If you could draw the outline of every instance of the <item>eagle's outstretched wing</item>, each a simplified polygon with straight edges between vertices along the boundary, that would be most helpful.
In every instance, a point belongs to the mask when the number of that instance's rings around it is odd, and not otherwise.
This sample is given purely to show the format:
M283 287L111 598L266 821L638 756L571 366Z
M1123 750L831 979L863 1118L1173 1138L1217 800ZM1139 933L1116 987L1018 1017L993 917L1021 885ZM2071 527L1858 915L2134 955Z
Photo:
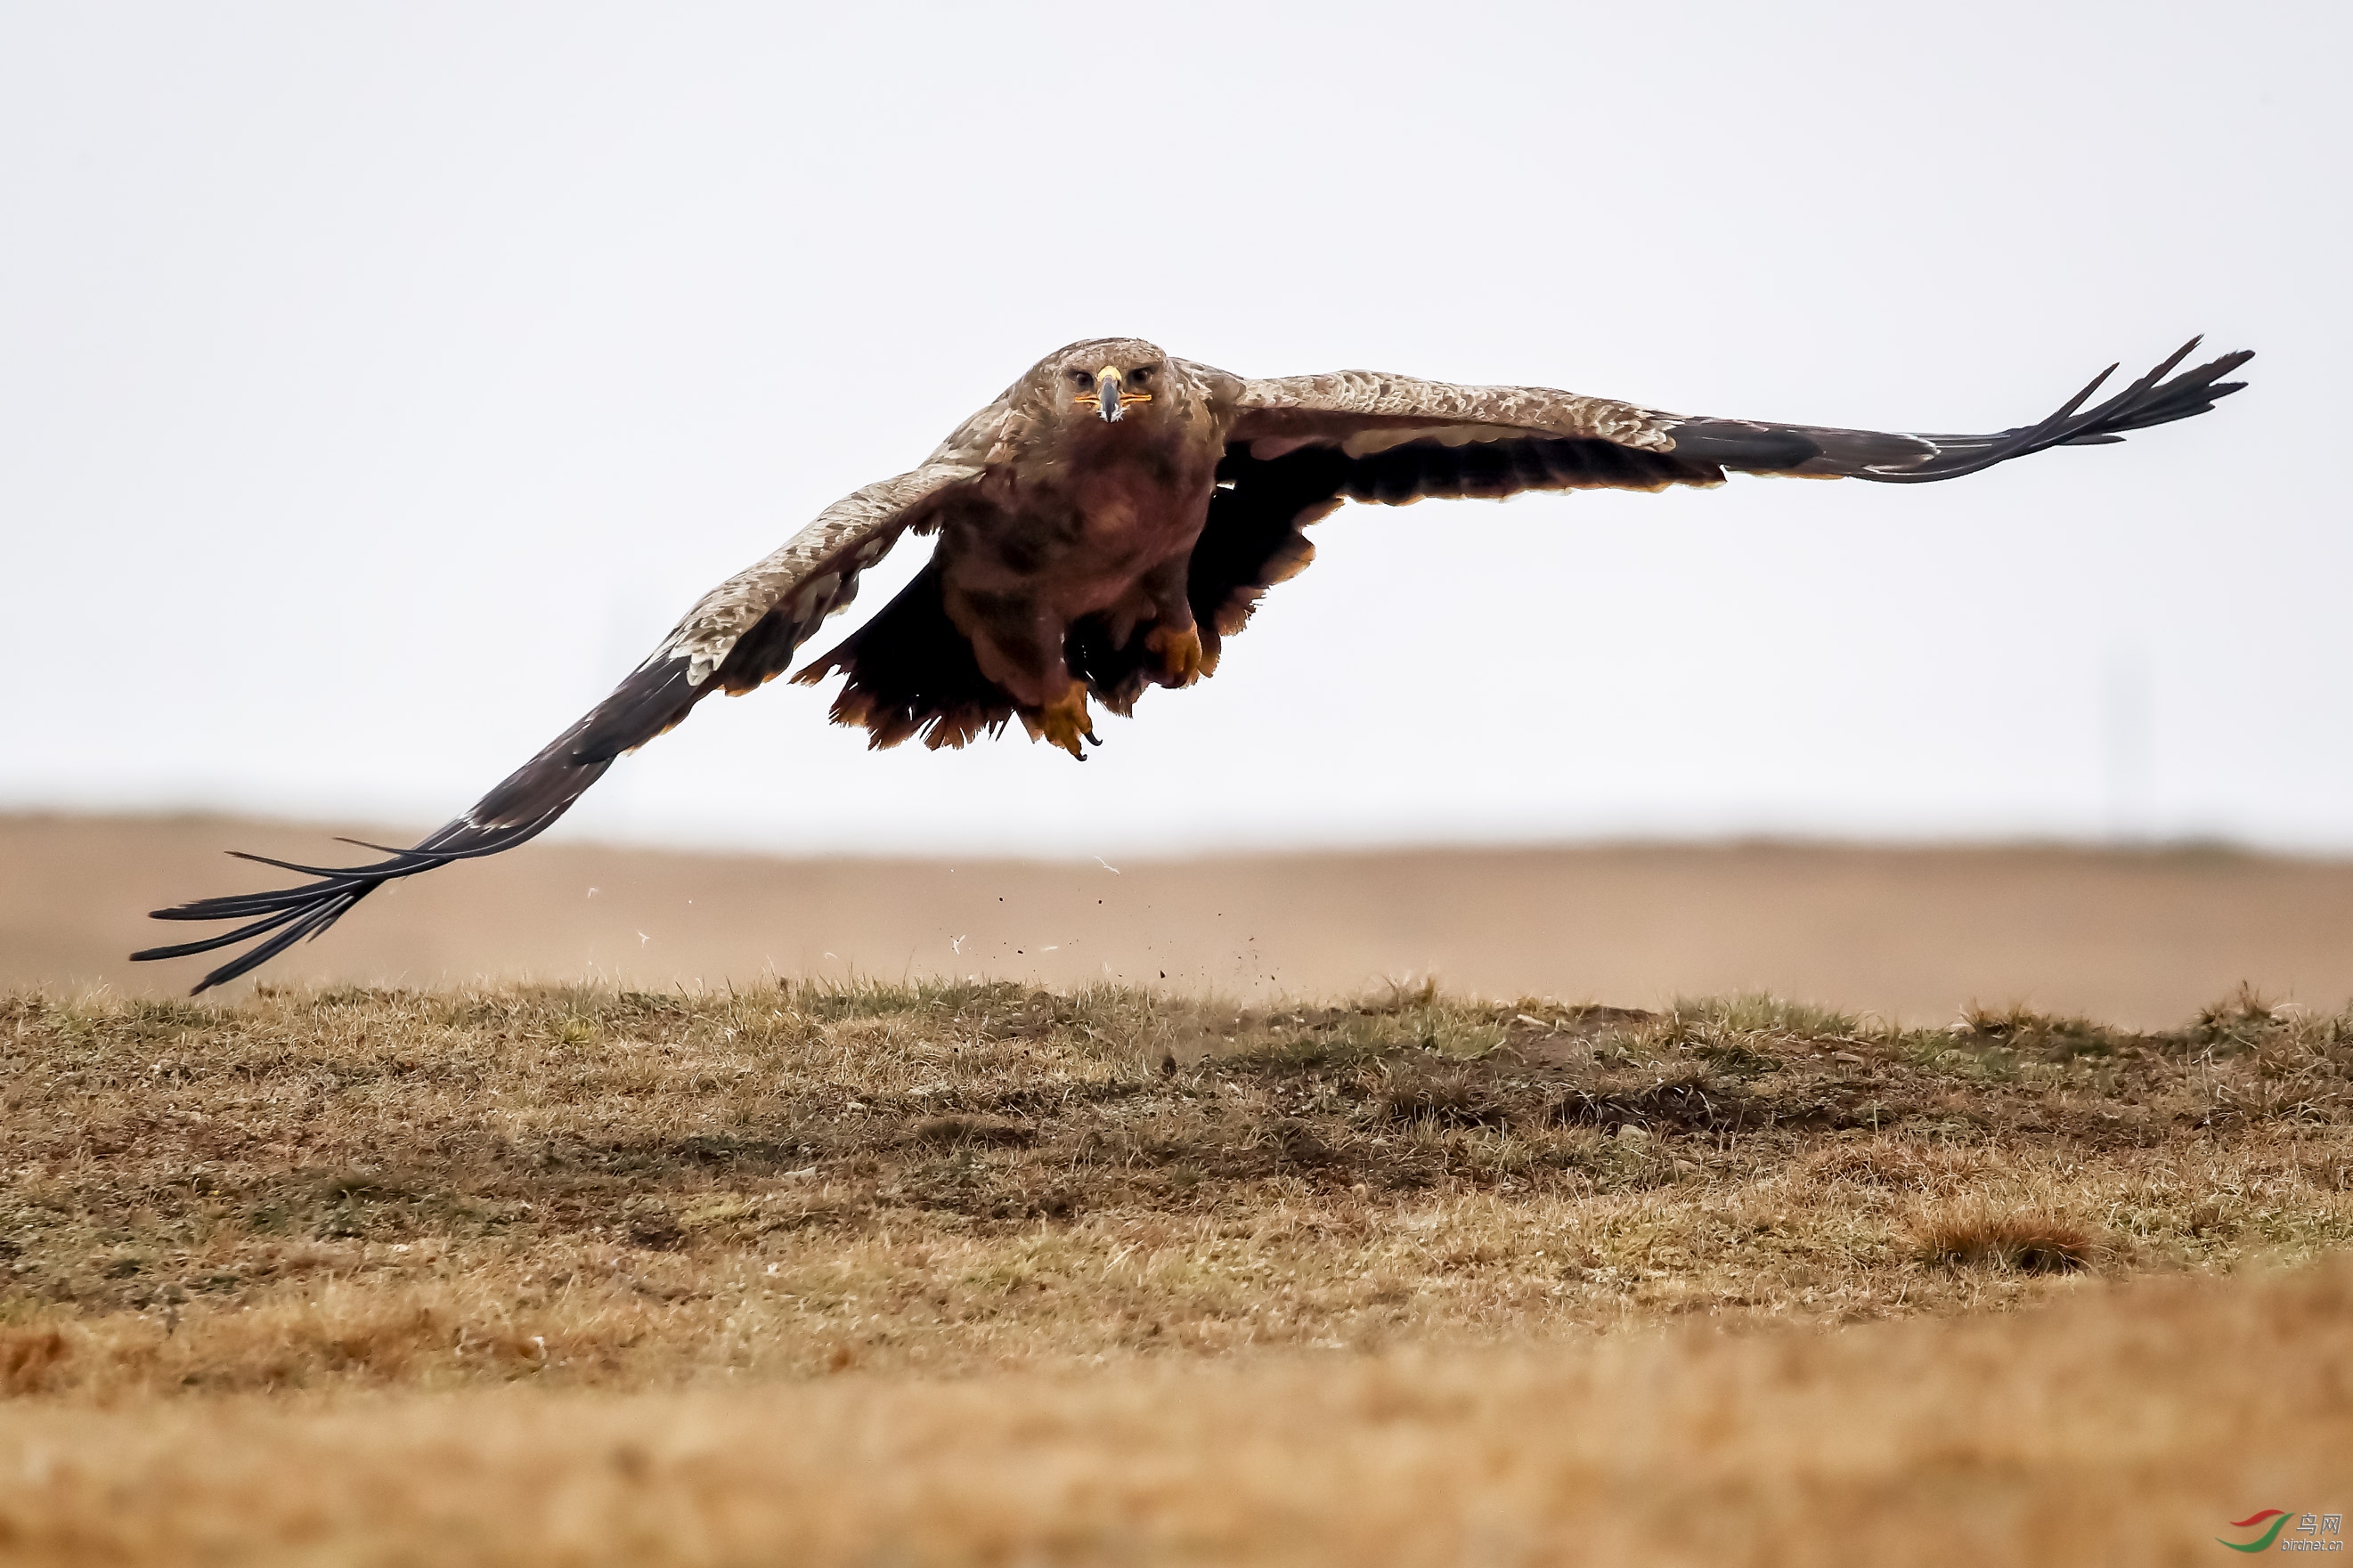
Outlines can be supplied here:
M1226 444L1205 528L1192 553L1187 591L1209 663L1267 586L1302 569L1313 553L1301 529L1349 499L1395 505L1426 497L1502 497L1523 490L1720 484L1728 471L1915 482L1954 478L2051 446L2114 442L2125 432L2199 414L2242 384L2221 379L2252 356L2240 352L2175 376L2196 340L2119 395L2087 408L2106 373L2043 422L1987 436L1919 436L1684 416L1540 388L1461 386L1360 372L1250 382L1194 366L1228 416ZM362 867L322 868L245 856L316 879L294 888L209 899L153 913L163 920L237 921L223 934L133 954L139 961L186 956L250 941L254 945L204 977L196 992L235 978L325 928L385 881L517 847L549 826L621 754L669 729L713 689L742 693L783 672L797 647L854 594L859 574L907 531L925 531L976 480L1019 421L1012 411L1018 386L960 426L919 468L845 497L776 553L709 594L612 694L458 819L412 847ZM1139 688L1136 648L1079 648L1076 662L1100 699L1123 710ZM997 710L960 687L933 742L954 744L989 726ZM876 731L882 743L917 729L918 713L892 709ZM971 660L959 637L939 641ZM922 680L938 676L927 653Z
M1464 386L1364 372L1239 382L1218 492L1196 557L1191 595L1211 658L1210 633L1232 635L1265 588L1302 570L1314 552L1302 530L1349 500L1396 505L1432 497L1504 497L1525 490L1718 485L1730 471L1912 483L1954 479L2049 447L2115 443L2126 432L2200 414L2244 384L2221 379L2253 356L2239 351L2176 375L2197 339L2108 400L2090 405L2113 366L2043 421L1986 436L1915 435L1686 416L1542 388Z
M319 879L294 888L206 899L152 913L164 921L237 921L237 928L201 940L134 952L135 962L183 957L252 940L255 944L203 977L194 993L236 979L306 937L314 937L385 882L518 847L552 825L621 755L670 729L713 689L741 695L783 672L798 645L854 596L860 574L907 531L927 531L943 500L980 474L1003 400L970 419L920 468L860 489L834 504L780 549L706 595L649 657L606 699L459 817L406 850L369 844L389 858L347 868L307 866L237 852L240 858Z

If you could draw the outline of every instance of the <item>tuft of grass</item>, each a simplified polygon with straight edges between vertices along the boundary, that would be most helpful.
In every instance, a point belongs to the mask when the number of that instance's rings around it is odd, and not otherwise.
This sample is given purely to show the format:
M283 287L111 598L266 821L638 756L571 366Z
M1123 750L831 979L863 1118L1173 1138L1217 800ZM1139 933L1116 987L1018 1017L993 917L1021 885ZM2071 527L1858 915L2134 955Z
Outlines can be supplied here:
M2112 1248L2087 1227L2047 1212L1973 1207L1940 1211L1922 1225L1918 1244L1921 1254L1931 1261L1954 1267L1982 1268L2028 1274L2059 1274L2091 1268L2112 1254Z
M2015 1051L2038 1053L2052 1060L2078 1056L2112 1054L2122 1039L2119 1033L2082 1016L2042 1014L2017 1004L1996 1009L1972 1005L1964 1010L1959 1025L1951 1033L1968 1045L1997 1044Z
M2188 1044L2210 1049L2235 1050L2261 1044L2295 1021L2295 1011L2271 1004L2244 981L2230 995L2200 1010L2184 1034Z
M911 1134L916 1143L966 1147L1018 1146L1035 1141L1035 1130L1016 1122L993 1119L950 1115L925 1118L915 1124Z
M1391 1123L1427 1123L1438 1128L1503 1127L1512 1120L1507 1105L1489 1092L1489 1076L1443 1058L1439 1064L1409 1063L1385 1075L1377 1103L1378 1118Z
M1694 1027L1711 1027L1732 1035L1806 1037L1844 1037L1855 1036L1862 1025L1855 1016L1763 993L1745 993L1725 997L1678 999L1671 1010L1670 1018Z

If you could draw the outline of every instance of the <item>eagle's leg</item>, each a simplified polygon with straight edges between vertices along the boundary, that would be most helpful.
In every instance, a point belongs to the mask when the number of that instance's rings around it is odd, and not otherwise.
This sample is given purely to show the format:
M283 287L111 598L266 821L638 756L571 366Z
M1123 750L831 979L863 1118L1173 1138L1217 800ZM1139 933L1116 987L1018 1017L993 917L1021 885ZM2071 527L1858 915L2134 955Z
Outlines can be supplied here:
M1187 591L1190 562L1189 552L1172 557L1146 574L1140 586L1154 605L1155 622L1145 636L1145 649L1156 659L1155 681L1164 688L1183 688L1199 679L1205 664L1203 647Z
M1061 616L1034 594L1022 591L967 591L950 580L944 586L944 603L952 622L966 635L982 675L1012 698L1022 724L1033 739L1042 738L1084 761L1082 742L1094 740L1085 682L1073 676L1065 658L1067 626Z
M1169 688L1188 687L1199 679L1204 666L1204 651L1197 626L1189 619L1182 627L1173 627L1162 621L1146 635L1146 647L1158 660L1157 684Z
M1030 636L1016 644L1029 653L1024 668L1012 669L999 681L1025 700L1022 720L1032 738L1041 737L1082 761L1086 759L1081 742L1096 742L1089 706L1087 682L1073 676L1064 656L1068 629L1060 618L1041 607L1036 613ZM987 671L989 659L984 655L983 667Z

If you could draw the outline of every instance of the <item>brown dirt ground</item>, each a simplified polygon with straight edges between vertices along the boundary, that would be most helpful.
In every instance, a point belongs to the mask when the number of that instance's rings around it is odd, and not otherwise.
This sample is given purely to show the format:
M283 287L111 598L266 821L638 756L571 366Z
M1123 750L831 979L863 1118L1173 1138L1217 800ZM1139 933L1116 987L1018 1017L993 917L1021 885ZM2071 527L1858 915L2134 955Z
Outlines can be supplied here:
M1066 988L1106 980L1250 999L1350 995L1385 981L1435 977L1457 992L1659 1006L1676 996L1767 990L1916 1024L1947 1024L1968 1004L2019 1004L2158 1029L2242 983L2327 1009L2353 997L2353 863L2288 860L2213 850L1890 849L1795 846L1588 847L1238 857L1099 867L997 861L786 860L555 844L437 873L377 895L330 934L273 965L276 980L433 985L520 978L659 986L807 976L1006 978ZM185 990L199 965L131 966L122 955L175 934L142 911L193 896L265 885L279 875L221 858L231 846L308 860L336 850L326 828L199 818L152 819L0 816L0 985L94 984L155 996Z

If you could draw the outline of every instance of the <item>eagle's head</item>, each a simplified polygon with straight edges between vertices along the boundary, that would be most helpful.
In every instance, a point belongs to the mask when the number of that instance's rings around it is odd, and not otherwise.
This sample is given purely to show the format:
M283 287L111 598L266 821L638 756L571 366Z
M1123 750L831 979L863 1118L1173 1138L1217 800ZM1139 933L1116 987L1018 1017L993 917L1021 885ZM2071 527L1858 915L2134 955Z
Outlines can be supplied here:
M1039 367L1045 373L1045 391L1056 410L1067 417L1097 418L1108 423L1140 417L1148 421L1166 408L1167 356L1155 345L1135 339L1103 339L1075 343L1058 352Z

